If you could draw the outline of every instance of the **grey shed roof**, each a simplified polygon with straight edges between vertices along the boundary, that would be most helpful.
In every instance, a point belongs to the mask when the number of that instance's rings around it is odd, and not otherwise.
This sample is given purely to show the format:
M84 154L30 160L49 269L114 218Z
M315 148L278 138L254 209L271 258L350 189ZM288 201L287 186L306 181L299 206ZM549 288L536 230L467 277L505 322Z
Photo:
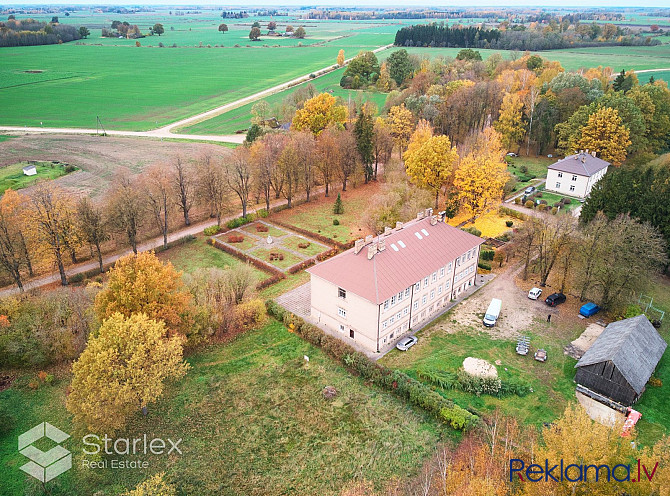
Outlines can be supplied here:
M567 173L580 175L589 177L593 175L597 172L609 166L609 162L603 160L588 153L581 152L577 154L568 156L549 166L548 168Z
M667 347L666 343L649 321L644 314L609 324L575 366L575 368L607 361L611 361L625 378L633 389L640 395Z

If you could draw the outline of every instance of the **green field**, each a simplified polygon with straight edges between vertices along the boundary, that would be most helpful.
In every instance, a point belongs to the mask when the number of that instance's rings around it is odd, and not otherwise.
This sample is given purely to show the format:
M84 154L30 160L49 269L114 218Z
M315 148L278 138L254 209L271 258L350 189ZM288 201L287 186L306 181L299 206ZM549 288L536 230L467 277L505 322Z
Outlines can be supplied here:
M17 469L26 459L16 451L17 435L45 420L73 435L63 445L73 452L73 468L47 485L51 496L116 495L155 472L166 471L168 479L176 484L179 494L215 495L226 494L263 495L307 494L337 495L345 484L363 477L379 490L394 477L403 480L418 474L425 459L430 456L441 437L452 435L426 415L407 406L395 397L370 387L276 322L261 329L249 332L226 345L216 345L187 358L192 367L184 379L168 388L165 398L150 407L146 419L138 412L126 430L117 437L181 438L182 455L115 456L123 460L146 460L150 464L147 470L82 468L82 438L72 430L71 418L64 408L64 399L70 379L69 372L58 373L55 381L34 391L27 386L32 375L21 375L9 389L0 393L0 459L4 468L0 476L3 494L43 495L41 485ZM334 400L325 400L321 390L327 385L334 386L339 393ZM304 366L303 355L310 356L309 367Z
M39 181L55 179L68 173L62 165L53 164L50 162L37 162L36 167L37 175L32 176L28 176L23 173L23 167L27 166L29 162L21 162L0 168L0 196L8 189L18 190L29 186Z

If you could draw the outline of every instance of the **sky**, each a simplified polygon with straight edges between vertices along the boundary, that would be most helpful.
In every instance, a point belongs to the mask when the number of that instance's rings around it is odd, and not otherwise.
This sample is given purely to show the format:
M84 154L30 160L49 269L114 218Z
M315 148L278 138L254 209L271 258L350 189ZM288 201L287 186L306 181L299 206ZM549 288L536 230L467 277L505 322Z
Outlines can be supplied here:
M528 6L533 7L559 7L581 9L592 7L663 7L667 8L669 4L668 0L587 0L583 2L572 0L537 0L533 2L526 0L451 0L447 2L443 0L422 0L416 1L388 0L364 0L357 2L350 0L255 0L251 2L225 3L215 0L194 1L187 3L177 0L123 0L106 1L94 0L54 0L42 2L29 2L11 1L5 2L0 0L0 5L54 5L58 4L73 5L177 5L183 6L198 5L207 6L214 5L231 8L236 7L248 8L258 6L314 6L347 7L351 6L362 7L430 7L485 7L489 6L506 7Z

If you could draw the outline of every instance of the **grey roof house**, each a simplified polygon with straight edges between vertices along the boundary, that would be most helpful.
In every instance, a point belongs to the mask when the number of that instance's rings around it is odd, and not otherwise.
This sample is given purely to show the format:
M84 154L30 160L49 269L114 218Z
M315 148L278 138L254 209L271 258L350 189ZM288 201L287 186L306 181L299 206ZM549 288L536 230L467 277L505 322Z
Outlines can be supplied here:
M644 391L646 384L659 362L667 346L665 341L644 314L609 324L575 366L576 370L575 383L625 406L629 406L636 402Z
M566 157L549 166L547 171L546 190L583 199L587 197L593 187L606 173L610 164L606 161L596 156L595 152L583 151Z

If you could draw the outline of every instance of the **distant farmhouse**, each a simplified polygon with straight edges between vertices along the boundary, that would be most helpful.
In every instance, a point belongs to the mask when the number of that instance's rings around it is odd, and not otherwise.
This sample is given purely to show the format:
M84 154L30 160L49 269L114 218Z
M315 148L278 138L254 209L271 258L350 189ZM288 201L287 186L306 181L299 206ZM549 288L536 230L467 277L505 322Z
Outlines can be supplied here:
M311 317L317 322L328 327L344 340L352 340L371 352L382 352L393 346L398 339L443 310L449 301L475 286L477 266L482 239L444 223L444 213L432 216L432 208L418 214L416 219L404 225L398 222L395 229L387 228L383 235L358 240L353 248L307 270L311 275Z
M30 165L25 166L22 170L24 175L29 176L33 176L37 174L36 166L32 164Z
M587 197L595 184L604 176L608 169L609 163L595 156L595 152L590 153L586 150L566 157L549 166L547 175L546 186L546 190L583 199Z
M577 370L575 381L578 385L577 390L597 400L611 400L624 406L630 406L638 400L643 392L648 381L659 362L667 346L664 340L649 321L644 314L609 324L575 366Z

